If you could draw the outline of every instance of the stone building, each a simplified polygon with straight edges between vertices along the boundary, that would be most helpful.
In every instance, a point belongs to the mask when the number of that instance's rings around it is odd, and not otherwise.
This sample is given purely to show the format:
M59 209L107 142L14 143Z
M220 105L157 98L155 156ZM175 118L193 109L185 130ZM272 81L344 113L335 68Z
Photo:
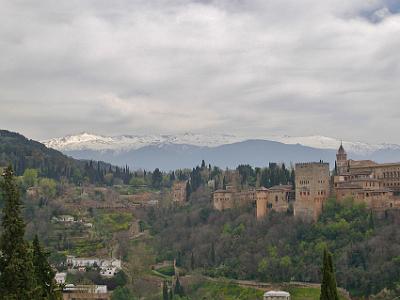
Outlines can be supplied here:
M370 209L376 212L384 212L387 210L400 208L400 163L392 163L380 164L370 160L348 160L347 155L342 145L341 145L338 151L336 165L336 173L333 177L333 194L339 202L352 197L356 203L364 203Z
M279 186L274 186L268 189L264 187L256 190L256 215L257 219L263 218L271 211L287 213L291 204L294 199L293 187L290 185L277 185Z
M228 209L230 209L234 207L234 192L225 190L216 190L213 194L213 205L214 209L221 211Z
M172 198L174 202L186 202L187 200L187 194L186 189L187 181L176 181L178 182L174 182L172 188Z
M235 187L231 186L227 186L227 190L216 190L213 194L213 205L214 209L221 211L228 209L231 209L235 207L245 206L250 203L255 203L256 199L256 191L253 189L238 191Z
M296 189L295 193L294 214L295 216L307 221L316 221L322 211L323 205L330 193L330 176L329 163L326 163L322 162L302 163L295 164L295 183Z

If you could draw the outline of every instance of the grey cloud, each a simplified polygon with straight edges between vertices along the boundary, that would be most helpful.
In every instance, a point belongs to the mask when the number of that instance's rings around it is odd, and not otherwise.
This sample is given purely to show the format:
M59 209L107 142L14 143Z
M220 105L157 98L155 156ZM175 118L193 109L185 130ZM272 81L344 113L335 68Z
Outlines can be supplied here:
M400 75L400 41L395 38L400 29L400 6L395 0L351 1L284 0L224 1L119 1L39 1L0 1L0 127L20 131L34 138L45 138L87 130L107 134L198 131L213 131L261 136L276 134L304 135L319 134L345 138L400 143L396 118L400 112L398 79Z

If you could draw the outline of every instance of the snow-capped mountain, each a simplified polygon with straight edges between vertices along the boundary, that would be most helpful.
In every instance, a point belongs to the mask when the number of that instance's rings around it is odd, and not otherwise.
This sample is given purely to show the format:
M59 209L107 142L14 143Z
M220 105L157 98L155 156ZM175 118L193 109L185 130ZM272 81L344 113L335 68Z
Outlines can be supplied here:
M152 169L159 168L165 170L171 170L181 168L192 168L204 159L211 164L222 168L229 167L235 168L238 164L249 164L255 166L266 166L270 162L284 162L290 164L298 162L316 161L323 160L330 163L333 167L336 152L341 142L337 139L321 136L292 137L288 136L256 137L245 137L223 134L201 134L187 133L179 135L133 135L105 136L86 133L51 139L43 142L47 146L59 150L63 153L78 159L91 159L105 161L117 165L128 165L133 169ZM348 153L350 158L357 159L370 159L380 162L387 162L400 161L400 145L372 144L360 142L353 142L343 141L344 146Z
M226 144L229 144L245 140L246 139L226 134L216 135L210 135L187 133L179 135L129 135L109 136L97 135L85 132L75 135L70 135L63 137L42 141L46 146L60 151L83 150L119 150L119 151L139 149L146 146L172 144L202 146L214 147Z
M108 150L121 151L134 150L149 146L160 146L168 144L202 146L209 147L213 147L245 141L249 139L244 137L226 134L205 135L205 134L186 133L179 135L130 135L108 136L98 135L84 132L80 134L51 139L43 141L46 146L61 151L92 150ZM256 139L274 141L286 144L298 144L319 149L337 149L342 141L338 139L322 136L304 136L300 137L284 136L271 136L269 137L258 137L250 139ZM373 144L362 142L357 142L343 141L344 148L350 153L362 155L367 155L380 150L400 150L400 145L392 144Z

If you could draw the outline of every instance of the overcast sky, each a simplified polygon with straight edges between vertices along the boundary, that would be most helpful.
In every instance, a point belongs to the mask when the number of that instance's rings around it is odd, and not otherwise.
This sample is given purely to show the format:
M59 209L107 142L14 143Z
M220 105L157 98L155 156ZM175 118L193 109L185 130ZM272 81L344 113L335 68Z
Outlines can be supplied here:
M18 1L0 0L0 128L21 132L31 138L40 139L85 131L103 134L138 134L149 133L216 132L254 136L319 134L350 140L400 143L400 0L285 0L167 1L136 0L122 1Z

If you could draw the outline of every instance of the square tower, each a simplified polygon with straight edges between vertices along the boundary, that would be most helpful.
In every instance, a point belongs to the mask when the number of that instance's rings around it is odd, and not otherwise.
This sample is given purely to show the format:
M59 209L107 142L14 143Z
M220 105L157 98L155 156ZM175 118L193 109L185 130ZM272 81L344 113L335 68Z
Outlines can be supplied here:
M294 215L301 218L306 221L316 221L321 213L322 212L323 204L329 195L330 189L330 174L329 163L319 162L315 162L311 163L300 163L295 165L295 188L296 186L295 194L296 200L294 206Z

